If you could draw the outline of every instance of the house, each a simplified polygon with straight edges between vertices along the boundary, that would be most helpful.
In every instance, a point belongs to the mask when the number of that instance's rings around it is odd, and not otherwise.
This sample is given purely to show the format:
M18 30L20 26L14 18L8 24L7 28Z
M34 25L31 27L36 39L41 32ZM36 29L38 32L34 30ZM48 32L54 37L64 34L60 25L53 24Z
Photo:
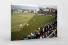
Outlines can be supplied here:
M22 10L21 9L11 8L11 13L22 13Z
M54 8L50 8L48 7L44 10L45 14L50 15L55 15L55 11L58 10Z
M29 13L37 13L39 9L29 9Z
M29 10L27 9L21 9L23 13L29 13Z
M54 12L58 9L52 8L48 8L48 7L43 11L50 12Z
M14 13L38 13L36 12L40 9L23 9L11 8L11 12Z

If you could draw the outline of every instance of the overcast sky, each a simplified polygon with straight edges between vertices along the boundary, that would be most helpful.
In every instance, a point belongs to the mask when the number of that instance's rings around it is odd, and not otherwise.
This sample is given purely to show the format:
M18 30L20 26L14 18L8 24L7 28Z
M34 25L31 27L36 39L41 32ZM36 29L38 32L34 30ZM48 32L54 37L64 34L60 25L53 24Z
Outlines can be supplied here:
M48 7L53 8L57 8L57 6L55 5L11 5L11 8L18 8L29 9L33 9L44 8Z

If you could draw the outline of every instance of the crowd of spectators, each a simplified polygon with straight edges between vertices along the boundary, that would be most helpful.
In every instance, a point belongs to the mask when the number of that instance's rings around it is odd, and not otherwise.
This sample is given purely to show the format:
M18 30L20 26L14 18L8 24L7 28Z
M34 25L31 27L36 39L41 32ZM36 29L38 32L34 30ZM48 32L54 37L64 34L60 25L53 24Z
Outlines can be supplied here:
M57 37L57 20L52 21L54 22L49 23L43 27L41 28L37 28L39 29L34 31L36 32L30 32L32 33L28 35L23 38L23 40L32 39L37 39L41 38L39 39L43 38L47 38L56 28L56 31L49 37Z

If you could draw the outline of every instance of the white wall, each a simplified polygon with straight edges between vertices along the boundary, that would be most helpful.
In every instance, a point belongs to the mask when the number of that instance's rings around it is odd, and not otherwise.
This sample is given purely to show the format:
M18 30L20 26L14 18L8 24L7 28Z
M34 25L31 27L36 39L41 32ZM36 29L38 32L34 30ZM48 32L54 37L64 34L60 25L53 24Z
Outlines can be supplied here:
M49 11L49 9L45 9L45 11Z
M1 0L0 3L0 45L68 45L68 19L67 21L68 17L68 7L67 3L68 5L68 0ZM12 4L24 4L28 5L26 4L31 5L57 5L58 7L57 6L58 10L58 37L56 38L44 39L36 40L38 39L34 40L29 40L23 41L25 40L17 41L10 41L11 37L11 16L10 9L11 11L11 6L10 5Z

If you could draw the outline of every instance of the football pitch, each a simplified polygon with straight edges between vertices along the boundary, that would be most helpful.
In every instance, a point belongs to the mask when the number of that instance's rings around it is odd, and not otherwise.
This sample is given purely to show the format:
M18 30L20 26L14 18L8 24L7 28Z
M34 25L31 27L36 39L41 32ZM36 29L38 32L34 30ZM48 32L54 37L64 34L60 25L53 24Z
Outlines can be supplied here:
M19 39L20 40L24 38L22 37L24 37L31 33L32 32L36 32L34 31L39 29L37 28L40 28L44 26L44 25L49 23L55 20L55 18L51 16L40 15L36 14L26 13L12 13L11 16L11 40L14 40ZM22 24L23 28L19 28L20 26L18 25ZM25 24L30 24L28 26Z

